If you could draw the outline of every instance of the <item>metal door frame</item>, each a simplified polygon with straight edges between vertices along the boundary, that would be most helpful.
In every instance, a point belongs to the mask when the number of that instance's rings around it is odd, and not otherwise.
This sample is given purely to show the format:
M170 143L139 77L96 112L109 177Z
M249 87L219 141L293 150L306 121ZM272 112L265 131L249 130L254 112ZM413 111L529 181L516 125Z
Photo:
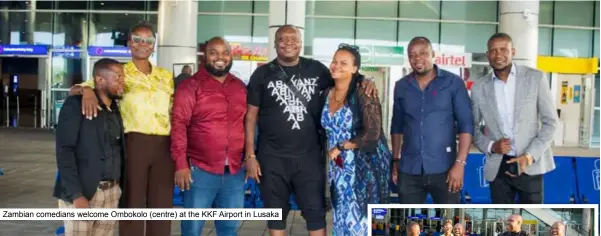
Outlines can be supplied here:
M53 92L60 92L69 91L71 88L52 88L52 64L53 54L57 52L71 52L80 53L79 58L85 61L85 57L87 57L87 50L83 49L49 49L47 57L48 59L46 65L46 89L47 93L42 95L43 99L46 101L41 103L43 108L45 106L46 110L42 112L45 117L43 117L44 122L41 124L42 128L47 128L51 129L55 128L51 125L57 125L55 124L51 124L52 119L52 113L54 110L53 104L54 106ZM58 120L54 122L58 123Z
M87 52L86 51L86 56L85 60L86 66L86 70L84 76L85 81L93 77L92 76L93 64L97 61L104 58L109 58L114 59L122 63L126 63L130 61L131 61L131 57L119 57L99 56L89 56Z
M45 67L45 71L47 74L48 68L49 58L49 54L45 54L47 55L0 55L0 58L30 58L45 59L44 61ZM41 115L40 120L40 128L44 128L45 123L44 123L46 118L45 115L45 109L46 109L44 101L47 89L45 86L43 88L39 88L41 92L41 96L40 101L41 101L40 114ZM48 75L46 74L45 78L40 78L38 74L38 85L39 83L39 79L47 79ZM17 113L19 113L19 107L18 100L17 101ZM34 117L34 121L36 125L37 123L37 117ZM2 114L2 116L7 116L7 118L9 118L9 114ZM6 102L10 103L10 101L6 101L5 104L0 105L3 106L7 105ZM8 106L6 112L8 113L9 111ZM10 81L9 84L10 86ZM38 111L33 111L36 112ZM3 125L5 124L0 124ZM17 98L18 99L18 95Z

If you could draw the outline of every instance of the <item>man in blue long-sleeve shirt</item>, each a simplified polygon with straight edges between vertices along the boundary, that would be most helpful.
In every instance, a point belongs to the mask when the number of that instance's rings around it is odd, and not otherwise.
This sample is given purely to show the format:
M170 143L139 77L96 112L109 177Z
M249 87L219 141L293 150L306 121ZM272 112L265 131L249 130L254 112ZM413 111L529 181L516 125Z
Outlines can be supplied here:
M408 57L413 72L396 82L394 93L394 104L391 128L393 152L395 163L393 167L393 179L398 186L399 199L401 204L421 204L425 203L427 192L431 195L435 204L458 204L460 196L459 191L463 186L464 169L472 140L473 128L473 121L470 97L463 81L459 76L439 68L432 63L434 55L430 41L424 37L416 37L410 41L408 48ZM459 148L457 148L456 136L459 132Z

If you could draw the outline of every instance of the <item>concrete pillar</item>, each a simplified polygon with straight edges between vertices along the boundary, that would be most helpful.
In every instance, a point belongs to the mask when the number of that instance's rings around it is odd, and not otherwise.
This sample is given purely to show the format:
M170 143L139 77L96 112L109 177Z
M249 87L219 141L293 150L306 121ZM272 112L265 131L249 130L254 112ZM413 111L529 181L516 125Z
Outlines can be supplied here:
M25 39L23 40L24 39L20 40L23 41L27 42L27 44L34 44L35 21L36 11L35 13L36 7L36 0L32 0L28 5L28 10L26 14L26 26L25 24L26 30Z
M275 38L275 34L279 26L286 25L293 25L299 28L301 32L301 40L303 39L305 24L305 18L306 0L269 0L269 16L268 20L269 26L269 33L268 37L269 41L268 47L270 48L269 55L269 60L274 60L277 56L274 45ZM305 54L304 53L304 47L301 47L301 55Z
M539 1L499 1L499 32L507 33L512 37L515 50L515 54L513 60L516 64L529 66L533 68L536 68L538 50L538 30L539 8Z
M461 208L460 210L459 208L459 215L458 213L460 220L459 218L459 223L460 223L464 226L466 225L465 216L465 209Z
M591 213L592 209L587 208L583 208L585 209L582 209L582 226L585 231L591 233L592 236L591 230L593 229L591 226L592 221L591 218Z
M194 0L184 0L178 1L160 0L158 14L158 20L157 35L158 45L156 53L158 54L157 63L158 66L173 72L173 64L193 64L196 68L197 55L197 22L198 2Z

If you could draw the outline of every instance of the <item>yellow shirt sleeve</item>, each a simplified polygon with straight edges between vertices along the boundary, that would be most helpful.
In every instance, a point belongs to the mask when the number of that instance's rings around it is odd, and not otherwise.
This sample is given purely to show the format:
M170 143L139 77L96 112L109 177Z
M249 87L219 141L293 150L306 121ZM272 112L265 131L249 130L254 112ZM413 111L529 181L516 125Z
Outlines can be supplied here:
M89 87L93 89L94 87L94 81L95 80L91 79L89 80L88 80L80 84L77 84L84 87Z

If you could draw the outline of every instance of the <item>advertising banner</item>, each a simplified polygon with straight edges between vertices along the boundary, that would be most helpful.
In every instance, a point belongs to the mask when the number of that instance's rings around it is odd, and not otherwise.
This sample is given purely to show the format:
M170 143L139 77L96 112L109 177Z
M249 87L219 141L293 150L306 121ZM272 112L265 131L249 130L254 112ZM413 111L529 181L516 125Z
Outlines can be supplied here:
M48 54L49 47L46 45L0 45L0 55L35 55L44 56Z
M231 42L230 45L232 52L232 60L255 61L268 61L268 53L269 53L268 49L267 44L253 43L235 43Z

